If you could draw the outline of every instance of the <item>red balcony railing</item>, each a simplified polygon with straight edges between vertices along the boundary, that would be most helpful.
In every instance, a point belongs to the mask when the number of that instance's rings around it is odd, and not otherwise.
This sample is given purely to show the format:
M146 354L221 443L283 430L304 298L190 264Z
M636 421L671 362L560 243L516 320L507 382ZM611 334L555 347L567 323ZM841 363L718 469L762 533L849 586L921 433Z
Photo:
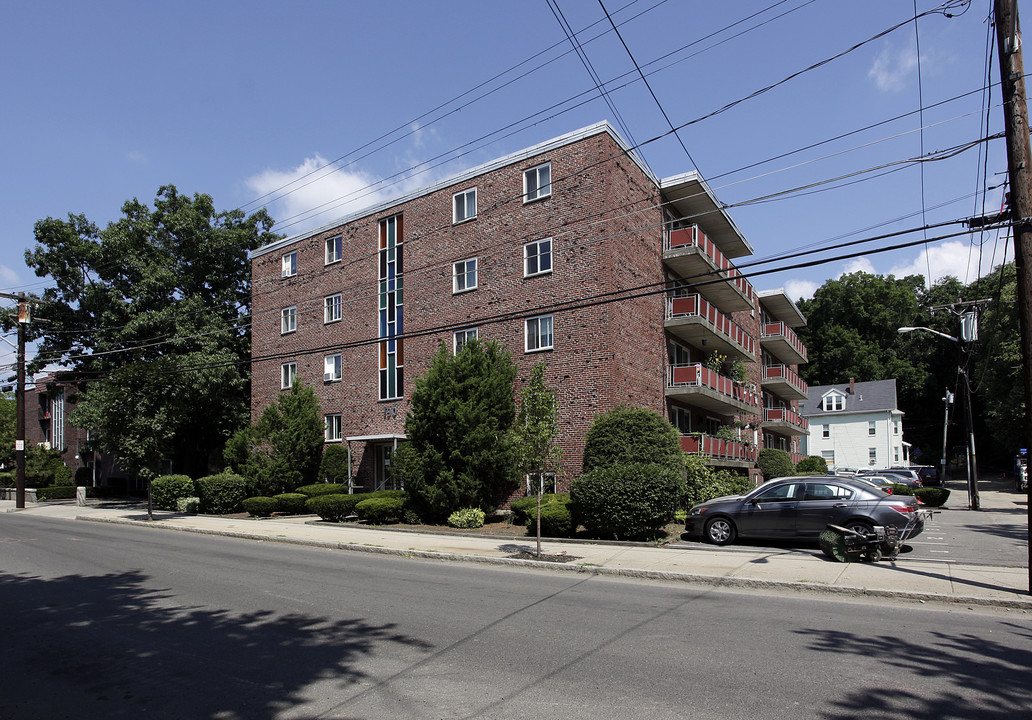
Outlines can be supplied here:
M742 347L751 355L755 355L755 344L753 338L740 326L725 315L696 293L688 296L668 298L667 311L667 319L682 317L699 317L705 320L713 327L715 331L726 336Z
M706 387L735 400L756 407L760 407L761 395L708 368L698 363L690 365L680 365L668 366L668 387Z
M766 408L764 411L764 422L786 422L804 430L808 430L808 420L797 413L785 408Z
M762 380L765 382L778 379L783 379L797 389L805 396L808 391L808 385L800 376L785 365L780 365L765 366L763 369L763 376Z
M670 231L666 237L666 249L671 250L683 247L698 247L703 254L707 256L727 280L735 285L751 301L755 298L755 293L751 284L725 256L720 250L697 225Z
M764 323L762 331L762 338L784 338L798 354L805 360L807 357L807 352L805 347L796 334L783 322L776 322L772 323Z
M755 462L757 458L757 447L742 443L726 440L710 436L693 436L681 436L681 446L683 451L690 454L699 454L708 455L716 459Z

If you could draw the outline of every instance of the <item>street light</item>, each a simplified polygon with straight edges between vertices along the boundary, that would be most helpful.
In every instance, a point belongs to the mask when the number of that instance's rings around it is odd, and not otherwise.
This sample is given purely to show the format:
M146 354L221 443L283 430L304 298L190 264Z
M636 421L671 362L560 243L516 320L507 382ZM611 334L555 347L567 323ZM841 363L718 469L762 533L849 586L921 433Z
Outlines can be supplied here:
M963 379L963 387L965 396L966 422L968 434L967 459L967 478L969 510L980 510L980 505L977 484L977 473L976 456L971 405L971 394L967 371L964 363L958 363L958 371ZM898 333L907 333L915 331L925 331L952 341L963 347L963 342L956 337L927 327L908 327L898 327ZM964 338L972 337L969 332ZM945 456L942 462L945 466Z

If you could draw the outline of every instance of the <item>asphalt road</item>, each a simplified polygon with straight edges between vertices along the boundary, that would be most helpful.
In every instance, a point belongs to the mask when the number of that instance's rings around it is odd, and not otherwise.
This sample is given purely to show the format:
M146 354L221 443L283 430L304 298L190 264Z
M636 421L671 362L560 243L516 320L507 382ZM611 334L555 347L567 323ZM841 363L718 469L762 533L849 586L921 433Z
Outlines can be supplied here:
M935 718L1008 718L1032 713L1026 678L1032 663L1032 616L1015 611L944 610L879 601L856 602L715 591L670 584L561 575L533 570L415 560L6 514L0 517L0 717L9 720L76 718L514 718Z

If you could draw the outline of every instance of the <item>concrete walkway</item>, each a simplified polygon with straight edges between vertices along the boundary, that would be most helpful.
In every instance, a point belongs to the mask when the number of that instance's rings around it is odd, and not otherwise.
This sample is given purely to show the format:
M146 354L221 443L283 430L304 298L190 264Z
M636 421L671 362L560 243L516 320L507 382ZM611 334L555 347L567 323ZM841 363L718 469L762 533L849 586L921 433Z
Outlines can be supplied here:
M148 530L160 529L236 537L257 541L290 543L439 560L496 563L561 572L589 573L768 591L852 595L1032 610L1028 567L955 563L915 558L909 553L898 560L873 563L840 563L827 559L817 547L773 548L756 545L735 545L722 548L692 543L669 548L645 544L546 540L542 545L543 554L571 558L563 563L511 558L522 551L534 552L536 539L403 531L346 524L326 524L309 517L259 519L185 515L155 510L153 522L146 519L146 505L89 500L87 506L76 506L74 502L36 504L19 511L57 520L118 523ZM988 489L980 491L983 510L1014 512L1025 507L1026 496ZM0 501L0 512L14 510L14 501Z

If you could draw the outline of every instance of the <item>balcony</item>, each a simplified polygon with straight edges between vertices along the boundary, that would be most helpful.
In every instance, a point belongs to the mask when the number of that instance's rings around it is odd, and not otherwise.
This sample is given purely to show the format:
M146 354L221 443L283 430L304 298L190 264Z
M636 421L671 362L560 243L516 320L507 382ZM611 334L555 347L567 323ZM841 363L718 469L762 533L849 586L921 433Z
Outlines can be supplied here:
M686 365L668 366L666 397L679 399L693 406L724 415L730 415L738 413L756 413L761 403L761 395L735 383L728 378L698 364Z
M746 333L744 329L713 306L697 293L682 297L668 297L664 327L675 336L697 347L710 351L719 351L732 357L739 357L752 361L756 360L756 349L753 337Z
M723 464L728 462L750 464L756 462L758 450L756 447L739 442L730 441L710 436L704 436L693 435L680 437L682 450L687 453L694 454L708 455L718 464Z
M791 365L796 365L808 362L806 348L789 326L783 322L766 323L762 326L760 342L761 346L784 363Z
M673 230L666 234L663 259L667 266L683 278L692 282L704 283L699 288L702 293L723 311L728 312L751 310L754 306L755 292L751 284L696 225L689 228Z
M808 388L807 383L801 379L798 375L785 365L764 366L761 383L764 388L787 400L799 400L807 398Z
M786 408L765 408L764 412L762 429L766 432L773 432L785 435L804 435L809 434L807 419Z

